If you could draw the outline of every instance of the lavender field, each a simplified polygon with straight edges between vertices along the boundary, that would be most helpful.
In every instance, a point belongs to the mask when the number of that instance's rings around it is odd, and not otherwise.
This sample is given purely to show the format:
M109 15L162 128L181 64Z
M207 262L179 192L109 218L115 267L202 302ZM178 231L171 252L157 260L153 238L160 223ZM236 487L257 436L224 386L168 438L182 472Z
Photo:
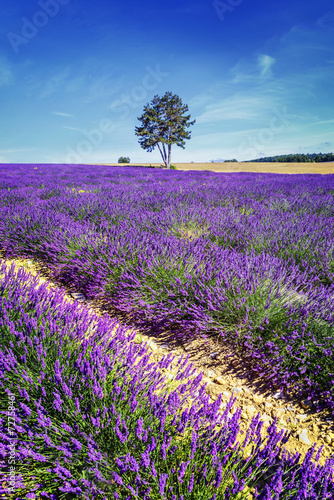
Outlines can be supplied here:
M151 168L53 165L1 165L0 170L0 246L5 258L26 257L45 263L55 280L90 298L102 297L119 310L130 314L136 322L159 331L169 328L177 336L218 337L250 361L257 372L284 391L293 391L319 407L334 411L334 232L334 176L164 171ZM76 306L64 302L63 297L33 283L23 271L17 275L2 266L0 296L0 352L2 493L8 494L11 470L8 459L12 444L7 427L6 415L9 403L15 406L16 465L20 476L12 498L80 498L213 499L268 499L333 498L333 457L323 467L312 462L313 448L302 462L282 449L288 437L271 424L265 439L261 436L262 423L255 417L242 446L236 441L240 415L237 409L231 418L232 399L222 416L219 412L220 398L212 405L200 386L201 377L190 378L192 368L185 359L177 367L179 386L171 391L154 363L128 332L110 319L91 317ZM159 368L176 362L169 354Z

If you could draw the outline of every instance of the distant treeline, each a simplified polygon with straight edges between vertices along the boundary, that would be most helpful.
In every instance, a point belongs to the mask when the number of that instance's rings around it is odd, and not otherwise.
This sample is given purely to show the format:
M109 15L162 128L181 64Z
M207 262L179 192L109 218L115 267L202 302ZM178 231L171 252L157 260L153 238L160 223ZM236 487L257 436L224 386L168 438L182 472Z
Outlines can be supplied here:
M334 161L334 153L314 153L312 154L297 154L279 155L271 157L266 157L247 161L249 162L329 162Z

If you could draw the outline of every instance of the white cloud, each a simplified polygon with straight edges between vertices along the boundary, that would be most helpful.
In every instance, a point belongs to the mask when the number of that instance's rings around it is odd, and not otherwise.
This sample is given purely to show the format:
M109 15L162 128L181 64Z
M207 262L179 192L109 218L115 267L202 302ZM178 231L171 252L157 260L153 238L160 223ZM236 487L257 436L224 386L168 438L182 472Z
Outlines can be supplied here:
M82 130L74 127L64 126L61 127L69 130L73 130L78 132L82 132Z
M327 124L332 123L334 123L334 119L317 121L310 121L310 119L311 118L307 117L308 123L305 124L300 126L302 128L316 127L319 125Z
M261 72L261 77L266 76L271 74L271 69L273 65L276 61L276 59L266 54L262 54L258 56L258 64L260 68Z
M244 96L237 94L231 98L205 106L206 111L201 115L196 117L196 123L204 123L231 120L235 119L242 120L251 120L258 119L265 112L273 108L273 102L265 96Z
M51 114L57 115L60 116L69 117L73 117L73 115L68 113L58 112L52 112Z
M329 119L331 120L327 120L314 123L314 125L317 125L330 123L334 123L334 119Z
M252 83L257 84L262 78L267 77L272 75L272 67L276 62L275 58L267 54L261 54L257 56L255 55L248 59L242 58L230 69L230 73L233 78L232 83Z

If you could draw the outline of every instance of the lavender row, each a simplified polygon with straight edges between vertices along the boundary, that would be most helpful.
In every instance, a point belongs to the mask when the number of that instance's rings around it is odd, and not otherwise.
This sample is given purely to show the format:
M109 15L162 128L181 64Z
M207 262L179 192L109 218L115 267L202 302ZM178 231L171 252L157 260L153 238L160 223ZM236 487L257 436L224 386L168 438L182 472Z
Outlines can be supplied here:
M330 175L216 174L209 172L182 172L128 167L72 166L3 166L0 196L0 243L7 255L32 257L45 262L58 280L85 294L87 298L105 297L117 308L132 314L136 320L148 323L157 329L172 328L176 334L217 335L247 355L256 370L270 379L274 385L308 395L319 407L326 405L334 408L334 350L333 346L334 246L333 236L334 178Z
M330 499L334 492L334 458L328 459L324 465L317 463L321 449L314 458L315 447L310 450L302 462L298 454L291 456L283 447L289 437L272 424L265 435L261 437L262 424L258 416L254 418L242 443L238 441L240 409L233 410L233 399L220 414L221 399L211 403L187 359L176 360L169 354L157 364L151 362L145 344L136 344L134 335L107 317L97 317L78 305L68 303L61 292L51 292L22 269L18 273L2 264L0 270L0 392L1 396L0 425L0 493L14 499L70 499L76 497L95 499L212 499L237 499L251 497L255 500L284 499ZM176 373L174 385L168 384L160 371L173 365Z

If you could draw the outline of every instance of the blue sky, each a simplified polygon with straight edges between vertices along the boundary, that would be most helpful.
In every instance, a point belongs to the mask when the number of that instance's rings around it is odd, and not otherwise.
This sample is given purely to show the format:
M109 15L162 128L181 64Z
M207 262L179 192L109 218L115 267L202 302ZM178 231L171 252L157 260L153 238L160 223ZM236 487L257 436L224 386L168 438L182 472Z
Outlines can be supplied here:
M192 119L197 119L185 149L173 146L172 162L197 162L235 158L240 161L275 154L325 152L334 152L334 10L332 0L303 1L299 0L228 0L224 1L186 0L159 2L150 0L114 2L110 0L3 0L0 21L0 162L73 163L116 162L119 156L129 156L132 162L161 162L159 150L149 153L141 149L134 131L145 104L157 94L162 96L167 90L177 94L188 104Z

